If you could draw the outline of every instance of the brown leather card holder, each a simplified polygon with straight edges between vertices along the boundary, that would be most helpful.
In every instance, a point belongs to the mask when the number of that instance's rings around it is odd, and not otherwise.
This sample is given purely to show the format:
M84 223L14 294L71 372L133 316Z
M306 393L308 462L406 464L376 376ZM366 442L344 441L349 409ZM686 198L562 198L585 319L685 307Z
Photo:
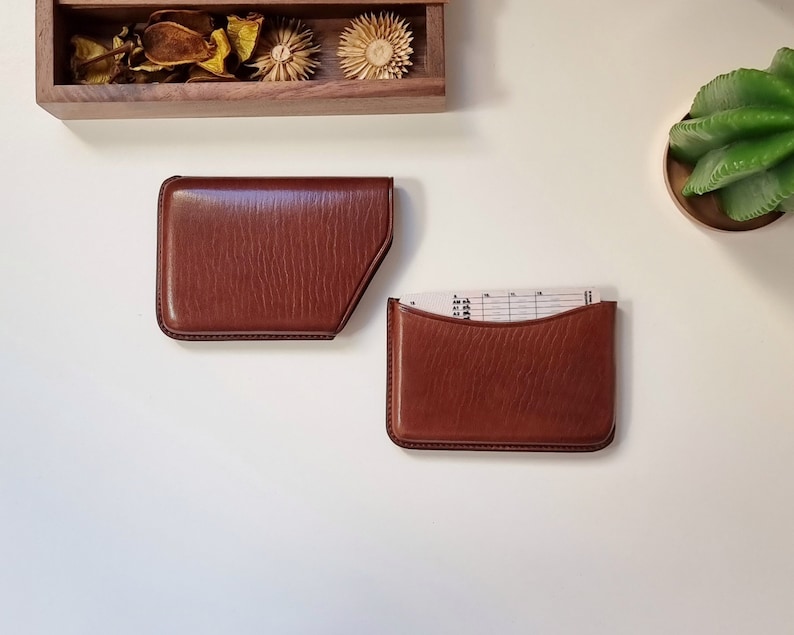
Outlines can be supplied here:
M162 184L158 208L157 321L164 333L172 338L186 340L279 339L331 339L342 330L391 245L393 228L393 179L387 178L264 178L174 177Z
M387 432L395 444L408 449L587 452L602 449L613 441L615 426L615 327L616 303L605 301L537 320L510 323L478 322L440 316L402 305L395 299L388 299L388 351Z

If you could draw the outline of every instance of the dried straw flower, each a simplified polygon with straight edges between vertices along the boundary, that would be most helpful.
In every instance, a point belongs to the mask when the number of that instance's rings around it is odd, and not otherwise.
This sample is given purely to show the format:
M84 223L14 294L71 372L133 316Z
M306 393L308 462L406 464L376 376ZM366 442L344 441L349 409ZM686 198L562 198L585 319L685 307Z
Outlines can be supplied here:
M413 38L406 21L393 13L382 13L377 16L373 13L359 16L341 33L338 57L342 58L340 65L346 78L351 79L398 79L407 73L407 67L411 65L410 57L413 51L410 45Z
M258 70L250 77L264 81L284 81L307 80L320 64L314 57L320 50L320 46L314 45L312 31L297 19L278 18L269 22L271 26L262 33L254 56L246 64L254 67Z

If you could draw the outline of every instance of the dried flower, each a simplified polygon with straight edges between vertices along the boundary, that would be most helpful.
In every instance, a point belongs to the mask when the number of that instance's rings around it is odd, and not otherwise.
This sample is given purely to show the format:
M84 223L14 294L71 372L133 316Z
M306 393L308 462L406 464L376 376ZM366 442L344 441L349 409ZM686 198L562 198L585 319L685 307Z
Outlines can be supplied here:
M256 52L248 64L257 69L251 78L260 78L264 81L284 81L307 80L319 65L315 57L321 48L313 43L313 33L297 19L277 18L271 26L262 33Z
M413 51L410 45L413 38L406 21L393 13L382 13L377 16L373 13L359 16L342 32L338 54L341 59L340 65L347 79L389 79L400 78L407 73L407 67L411 65L410 57Z

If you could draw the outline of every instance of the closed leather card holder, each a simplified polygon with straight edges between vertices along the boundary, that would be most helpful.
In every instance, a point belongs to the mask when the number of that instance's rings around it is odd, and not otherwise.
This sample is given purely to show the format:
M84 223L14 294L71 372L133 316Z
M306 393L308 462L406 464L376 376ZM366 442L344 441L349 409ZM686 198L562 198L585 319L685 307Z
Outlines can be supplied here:
M391 245L393 229L393 180L389 178L240 178L174 177L165 182L160 191L158 216L157 319L162 332L175 339L188 340L279 339L331 339L342 330Z
M615 427L615 327L616 303L605 301L537 320L518 322L476 322L437 315L400 304L397 299L388 299L388 357L387 432L395 444L408 449L586 452L604 448L613 440Z

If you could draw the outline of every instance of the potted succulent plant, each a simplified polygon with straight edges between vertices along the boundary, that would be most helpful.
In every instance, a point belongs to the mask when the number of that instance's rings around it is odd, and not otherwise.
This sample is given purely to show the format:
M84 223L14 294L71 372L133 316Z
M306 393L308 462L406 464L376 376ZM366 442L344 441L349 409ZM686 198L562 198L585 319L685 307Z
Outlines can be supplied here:
M672 126L665 160L666 183L679 208L695 220L712 228L730 231L742 231L767 225L794 209L794 49L782 48L776 52L769 68L765 70L741 68L715 78L699 90L686 117Z

